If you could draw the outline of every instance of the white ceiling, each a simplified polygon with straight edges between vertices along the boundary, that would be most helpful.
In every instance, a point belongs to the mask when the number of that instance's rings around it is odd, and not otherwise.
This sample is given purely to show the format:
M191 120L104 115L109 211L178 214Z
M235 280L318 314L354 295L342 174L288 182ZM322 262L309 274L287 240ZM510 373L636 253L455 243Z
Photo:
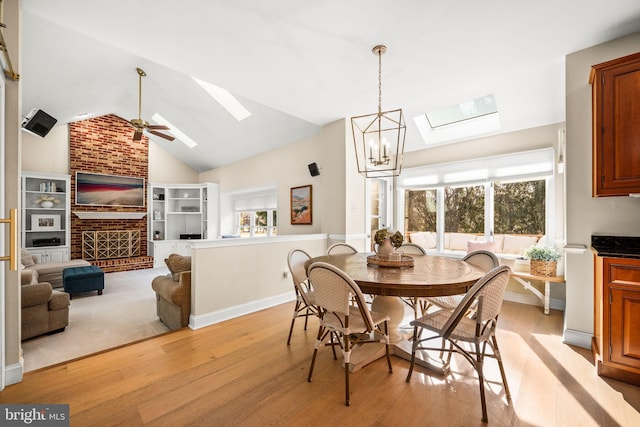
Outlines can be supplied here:
M527 2L509 0L407 1L353 0L276 0L263 2L247 0L91 0L23 0L21 73L24 115L38 107L65 123L75 120L79 113L98 115L112 113L126 119L137 118L137 66L148 73L143 80L143 118L149 121L156 111L200 144L191 150L179 142L170 143L152 136L152 140L200 172L228 164L316 134L322 125L346 117L377 111L378 63L370 49L378 43L389 47L382 59L382 110L403 108L407 123L407 151L425 147L412 119L417 115L492 93L496 96L503 133L565 121L564 57L570 53L637 31L640 26L640 2L636 0L543 0ZM253 115L239 123L192 80L192 76L231 91Z

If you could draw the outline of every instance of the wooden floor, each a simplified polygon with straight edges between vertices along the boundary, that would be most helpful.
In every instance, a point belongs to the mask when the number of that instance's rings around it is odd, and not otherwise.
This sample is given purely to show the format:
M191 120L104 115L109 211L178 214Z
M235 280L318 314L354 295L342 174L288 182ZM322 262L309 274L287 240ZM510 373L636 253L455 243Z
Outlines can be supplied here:
M224 425L260 426L285 425L467 426L482 425L478 386L472 370L461 360L455 361L451 376L444 378L417 368L409 385L405 381L409 362L392 357L394 373L388 374L384 358L351 375L351 407L344 407L344 377L339 360L334 362L330 350L325 349L319 354L312 384L306 381L315 335L316 319L304 332L301 321L297 326L290 347L286 342L292 304L287 304L195 331L185 329L114 350L25 374L23 382L7 387L0 395L1 403L70 404L71 426L152 425L174 426L191 425L215 426ZM597 377L587 350L570 347L561 343L562 313L555 310L545 317L541 308L504 302L498 334L513 400L509 405L504 397L496 362L490 359L486 364L489 425L582 426L640 426L640 388Z

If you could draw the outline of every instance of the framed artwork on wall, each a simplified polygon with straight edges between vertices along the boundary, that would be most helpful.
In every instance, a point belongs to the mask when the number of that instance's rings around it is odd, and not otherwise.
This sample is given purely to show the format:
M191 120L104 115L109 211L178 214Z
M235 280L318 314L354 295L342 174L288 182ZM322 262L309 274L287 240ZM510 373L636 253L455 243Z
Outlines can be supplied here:
M40 214L31 215L31 231L60 231L60 215L54 215L46 214L48 215Z
M305 186L295 187L291 188L290 202L291 210L291 225L309 224L312 224L312 187L310 184Z

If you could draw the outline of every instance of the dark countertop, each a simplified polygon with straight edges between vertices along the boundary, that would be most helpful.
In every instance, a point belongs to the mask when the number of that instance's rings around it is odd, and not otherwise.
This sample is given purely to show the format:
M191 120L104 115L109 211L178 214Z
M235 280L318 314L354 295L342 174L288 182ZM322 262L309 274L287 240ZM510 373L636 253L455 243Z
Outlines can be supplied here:
M597 256L606 257L629 258L633 258L640 259L640 237L634 236L621 236L599 235L592 235L591 240L591 247Z

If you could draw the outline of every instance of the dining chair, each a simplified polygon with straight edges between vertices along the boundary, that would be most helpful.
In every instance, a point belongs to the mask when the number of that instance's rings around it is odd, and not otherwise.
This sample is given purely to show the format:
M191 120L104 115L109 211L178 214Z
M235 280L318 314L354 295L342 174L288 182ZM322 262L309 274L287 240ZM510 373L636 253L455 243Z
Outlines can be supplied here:
M352 246L346 243L335 243L329 247L327 251L327 255L349 254L353 254L358 253L358 250Z
M499 260L494 253L486 250L479 250L468 253L462 260L487 272L491 270L499 265ZM461 295L456 295L424 298L426 305L422 307L423 314L432 305L436 306L442 309L454 310L459 305L465 294ZM470 307L471 311L474 307Z
M393 373L390 355L390 346L387 323L389 316L370 310L358 285L342 270L330 264L322 262L315 262L309 267L308 274L310 279L314 286L315 300L320 312L320 324L307 380L311 382L318 350L324 346L324 341L327 336L337 335L341 341L344 365L345 385L345 405L350 406L349 378L350 374L350 358L353 348L362 344L384 342L389 373Z
M503 302L504 294L510 275L510 268L506 266L500 266L491 270L475 283L471 289L465 294L460 303L453 311L447 310L439 310L425 315L411 322L413 329L413 338L411 361L406 382L410 382L415 364L417 351L434 350L461 354L473 367L477 372L480 389L482 412L482 421L487 422L487 414L485 394L483 366L485 357L493 357L497 359L507 400L511 401L511 397L495 333L499 313ZM423 343L436 338L441 338L449 342L449 348L437 347L427 347ZM471 317L466 315L472 304L476 305L475 315ZM435 332L435 334L422 338L424 330ZM471 350L464 349L461 343L466 343L472 346ZM491 347L491 353L486 352L487 346Z
M408 242L410 243L404 243L397 249L405 255L427 255L426 250L421 246L417 244ZM413 309L414 313L414 319L418 318L418 308L427 306L422 298L414 297L400 297L403 302Z
M309 316L319 316L319 312L315 304L315 299L313 290L308 279L305 267L305 262L311 258L308 253L300 249L293 249L289 252L287 260L293 283L296 296L296 302L294 308L291 324L287 341L288 346L290 342L296 318L305 317L304 329L306 330Z
M398 249L398 251L403 252L403 254L414 255L427 255L427 253L425 249L421 246L417 244L413 243L403 243Z

